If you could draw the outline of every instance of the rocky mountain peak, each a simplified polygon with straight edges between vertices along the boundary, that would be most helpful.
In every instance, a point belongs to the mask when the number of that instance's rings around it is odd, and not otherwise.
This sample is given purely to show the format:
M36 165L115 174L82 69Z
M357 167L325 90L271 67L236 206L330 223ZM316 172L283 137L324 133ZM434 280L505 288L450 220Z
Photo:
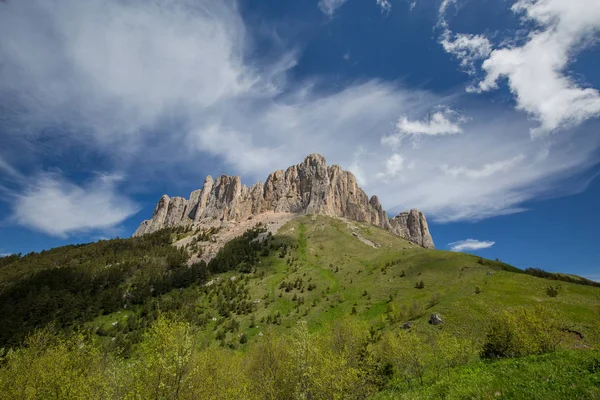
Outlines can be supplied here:
M280 212L300 214L319 214L335 217L342 217L379 226L424 247L433 248L434 246L423 212L416 210L405 211L390 220L383 209L377 196L368 197L358 185L356 178L351 172L343 170L339 165L327 166L325 158L319 154L310 154L299 164L269 174L264 184L259 182L249 188L243 185L239 176L222 175L215 180L208 175L204 181L202 188L192 192L189 198L162 196L155 208L152 218L143 222L133 235L138 236L164 228L185 225L201 225L205 223L214 224L215 220L226 222L238 222L266 212Z

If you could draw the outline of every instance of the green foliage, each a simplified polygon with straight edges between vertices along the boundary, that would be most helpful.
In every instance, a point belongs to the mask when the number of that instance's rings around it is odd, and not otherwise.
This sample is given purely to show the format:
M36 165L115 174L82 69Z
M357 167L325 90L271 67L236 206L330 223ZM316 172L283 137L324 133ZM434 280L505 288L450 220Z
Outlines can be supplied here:
M505 399L559 400L568 399L592 400L600 398L600 351L571 351L554 353L538 356L532 356L488 362L477 362L454 368L450 374L425 386L417 386L408 389L400 387L391 388L375 396L375 400L394 399L417 400Z
M559 287L557 286L553 286L551 285L546 288L546 293L548 296L553 298L558 296L559 290L558 291Z
M527 355L547 353L555 350L562 338L561 326L557 315L548 309L539 306L531 309L521 307L511 310L502 311L493 317L482 352L482 357L489 358L495 358L518 357Z
M428 377L438 378L444 374L448 374L451 368L464 364L476 356L476 350L471 341L440 332L434 333L428 336L419 335L412 331L400 331L396 333L389 333L384 336L377 350L382 361L393 368L398 378L409 386L413 384L423 385Z
M98 349L82 336L76 335L66 339L58 337L52 329L44 329L35 332L25 340L24 347L9 350L0 360L2 367L0 371L0 391L2 398L27 400L32 399L104 399L109 398L109 391L105 381L105 377L101 355Z
M485 260L466 254L424 249L375 227L361 228L362 236L381 246L375 248L356 241L345 222L323 217L304 216L290 222L276 236L265 234L260 226L225 246L210 267L200 263L187 267L187 251L201 245L196 242L185 251L170 246L172 240L191 234L189 228L157 233L153 245L140 238L117 240L125 248L110 253L96 249L110 242L56 249L41 255L12 257L10 263L0 258L0 296L10 293L24 281L36 282L33 298L43 298L37 293L52 274L37 282L31 279L48 269L80 272L84 264L94 279L102 278L92 297L89 282L81 278L76 289L59 279L47 289L46 301L60 300L47 320L22 327L21 337L33 332L40 337L33 347L14 336L0 364L0 398L127 398L214 399L370 398L381 390L394 398L442 398L446 393L469 393L462 398L489 398L489 392L460 391L451 379L471 370L475 382L487 367L476 359L490 350L492 358L552 351L562 338L561 347L589 348L600 344L598 324L594 322L600 306L595 287L562 283L558 300L543 294L549 282L511 269L499 261ZM553 307L565 320L528 309L521 315L520 307L533 302ZM23 320L30 315L41 320L42 301L30 302L27 296L19 298L33 310L18 309ZM427 324L429 306L444 317L444 324L435 327ZM123 268L128 272L108 280L102 274ZM56 330L42 334L33 328L45 326L54 321ZM72 303L63 293L80 293L85 300ZM499 385L497 389L516 398L525 398ZM12 319L5 319L4 332L13 329ZM58 361L53 368L43 368L54 356ZM413 290L414 283L428 281L420 290ZM68 393L57 390L55 381L67 387ZM82 328L87 335L72 334ZM577 381L582 385L594 386L588 381ZM483 289L474 297L473 288Z
M500 269L505 271L517 273L523 273L525 272L509 264L503 262L498 259L494 260L486 259L480 257L477 259L477 263L481 265L488 266Z
M242 235L226 243L224 247L220 249L215 257L209 262L208 267L211 272L216 273L226 272L237 268L242 272L250 272L252 266L259 260L259 256L265 256L265 249L268 253L267 240L263 244L256 240L260 234L266 232L266 227L260 224L255 227L247 231Z
M0 332L0 346L17 345L32 330L52 322L60 329L66 329L95 318L100 315L112 313L122 308L143 304L151 298L167 292L174 288L181 288L206 279L207 272L205 263L196 263L190 267L186 266L187 254L182 250L171 246L171 231L165 230L148 235L127 239L116 239L84 245L67 246L39 253L32 253L18 259L0 269L0 280L3 284L0 293L0 325L4 327Z
M526 268L523 272L529 275L551 280L555 280L578 284L591 286L600 287L600 282L596 282L582 277L568 275L557 273L551 273L538 268Z
M26 399L50 398L57 399L240 399L367 399L384 389L377 398L437 399L486 398L513 398L554 399L571 398L592 399L600 396L600 355L597 351L556 353L491 363L476 362L476 350L471 340L440 331L425 335L414 332L388 332L379 339L370 333L364 324L355 319L341 319L325 332L312 334L304 323L299 323L288 336L269 330L246 353L199 344L197 332L191 325L180 319L161 315L129 358L103 354L85 336L75 335L68 338L59 338L49 329L37 331L26 340L24 347L8 351L0 360L0 390L3 398Z

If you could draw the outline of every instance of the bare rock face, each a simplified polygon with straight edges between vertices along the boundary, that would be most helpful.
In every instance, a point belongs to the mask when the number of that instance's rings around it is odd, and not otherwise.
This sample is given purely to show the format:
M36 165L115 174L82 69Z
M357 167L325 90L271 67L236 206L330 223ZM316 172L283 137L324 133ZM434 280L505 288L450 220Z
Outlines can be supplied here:
M426 248L435 248L426 219L423 213L415 209L413 209L407 212L402 212L390 220L391 231L400 236L408 239Z
M369 198L358 185L355 176L337 165L327 166L325 158L318 154L311 154L301 163L269 174L264 185L260 182L249 188L242 184L240 177L223 175L215 180L209 176L205 179L202 188L191 193L189 200L179 197L170 198L165 195L161 197L150 220L144 221L136 231L134 237L168 227L197 224L218 220L222 222L233 221L238 222L268 211L304 214L319 214L334 217L342 217L379 226L424 247L433 248L433 241L430 235L424 215L416 210L402 213L390 220L375 195Z

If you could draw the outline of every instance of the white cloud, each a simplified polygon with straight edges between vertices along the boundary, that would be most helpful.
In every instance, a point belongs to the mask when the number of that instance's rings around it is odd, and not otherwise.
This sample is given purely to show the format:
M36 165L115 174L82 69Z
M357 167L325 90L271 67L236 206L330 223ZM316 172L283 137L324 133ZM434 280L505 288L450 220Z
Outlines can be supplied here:
M411 120L404 116L399 119L396 124L396 133L391 135L384 136L381 143L394 148L399 147L403 139L408 136L415 137L423 135L428 136L451 135L461 133L462 129L460 124L466 120L458 113L446 107L439 108L423 120Z
M469 74L474 74L476 70L475 62L488 57L492 50L491 42L483 35L465 34L454 34L450 31L447 28L442 35L440 41L445 51L453 55L459 59L461 67Z
M404 168L404 160L402 156L398 154L393 154L385 161L385 172L381 172L376 175L379 179L389 180L397 176Z
M418 147L406 147L402 153L405 165L415 162L415 168L403 173L401 183L368 188L378 194L383 204L389 211L396 212L415 207L421 209L438 222L448 222L460 220L477 220L494 216L523 211L522 204L530 200L576 193L586 188L591 179L572 178L594 165L595 154L600 142L593 128L581 129L547 140L532 141L527 133L528 125L526 118L512 111L490 110L483 113L477 113L461 135L453 136L451 140L439 141L427 136L420 141ZM394 153L393 149L388 152L383 149L378 158L387 157ZM375 173L383 173L374 167Z
M348 170L354 174L357 180L358 184L363 186L368 183L365 172L362 166L363 160L367 156L365 148L360 146L354 151L354 157L351 164L348 166Z
M533 136L542 136L556 130L575 126L586 120L600 115L600 93L596 89L574 80L566 69L579 52L596 43L593 38L600 30L600 3L596 0L518 0L511 9L523 17L523 25L530 31L521 45L519 36L505 41L505 46L491 51L490 42L482 35L453 34L448 30L444 15L449 5L456 2L445 0L440 8L440 24L444 29L441 42L446 51L458 57L463 68L471 74L475 72L475 62L484 58L482 66L485 77L467 90L483 92L497 89L499 80L505 78L511 91L515 97L518 109L524 111L540 123L530 131Z
M319 8L322 12L330 17L335 13L337 9L343 5L347 0L319 0L318 5Z
M392 11L391 10L392 6L390 1L388 0L376 0L377 4L381 9L382 12L387 14Z
M8 176L13 180L21 181L24 179L23 175L14 168L0 156L0 171L7 175Z
M441 171L447 175L454 177L458 177L463 176L472 179L479 179L488 178L498 173L505 173L509 171L517 164L523 160L523 155L519 155L510 159L484 164L481 168L473 169L460 165L451 167L445 164L440 166Z
M90 132L93 139L110 146L117 142L131 149L137 148L139 129L154 127L166 115L176 116L197 109L209 108L222 100L245 92L256 83L255 73L243 66L244 26L231 1L216 1L134 0L130 2L93 0L83 2L72 0L50 3L40 0L0 3L0 52L3 62L0 94L25 107L9 107L16 112L5 115L6 122L12 122L21 130L26 127L35 132L60 121L63 130ZM266 90L267 82L263 79L260 90ZM34 31L24 26L38 26Z
M12 255L12 253L0 253L0 258L6 257Z
M318 5L319 9L325 14L331 18L335 13L342 5L349 0L319 0ZM376 0L376 4L381 8L382 13L389 14L391 11L392 5L389 0Z
M440 3L439 13L442 19L444 16L451 5L455 5L457 1L458 0L443 0L441 4Z
M65 149L74 144L107 160L107 170L126 172L128 191L153 191L155 179L200 186L206 173L240 174L248 185L265 178L269 172L300 161L308 154L319 151L331 162L352 169L368 194L377 194L385 208L392 212L417 207L437 221L474 220L523 210L522 203L545 196L570 194L583 190L589 182L572 178L596 163L600 139L596 127L582 127L550 139L530 140L526 117L500 104L483 103L472 106L465 93L440 95L374 79L349 83L338 89L320 90L318 76L295 84L287 72L296 63L297 53L273 39L273 52L269 58L252 59L252 37L233 4L218 0L86 1L66 0L49 5L41 0L2 3L0 15L0 105L11 112L3 116L3 136L44 141L44 146L34 150ZM77 186L55 177L49 183L41 179L22 195L24 199L56 198L57 215L66 214L65 221L55 220L38 209L29 216L22 205L15 210L23 224L55 235L119 224L136 208L98 207L85 219L87 208L83 204L103 195L104 204L127 204L116 192L116 183L106 182ZM382 146L407 137L419 137L419 146L398 150ZM95 163L81 157L82 169L97 170ZM499 164L518 155L524 158L510 166ZM470 117L468 125L453 109L459 109ZM422 121L407 118L431 113ZM398 178L377 180L378 174ZM78 218L69 217L71 205ZM448 135L447 140L436 140L441 135Z
M492 247L495 243L494 241L481 241L473 239L467 239L459 241L450 243L447 245L450 246L450 250L456 252L470 251L474 251L488 248Z
M446 108L431 114L428 119L420 121L416 120L409 120L406 116L399 119L396 125L399 132L412 135L441 135L462 133L462 131L459 124L461 119L456 112Z
M54 236L64 237L70 234L83 231L102 230L114 227L138 211L136 205L126 198L118 193L115 184L119 178L112 176L101 176L85 186L79 186L71 183L55 175L45 175L40 177L29 187L15 199L13 206L14 210L13 219L19 224L45 233Z

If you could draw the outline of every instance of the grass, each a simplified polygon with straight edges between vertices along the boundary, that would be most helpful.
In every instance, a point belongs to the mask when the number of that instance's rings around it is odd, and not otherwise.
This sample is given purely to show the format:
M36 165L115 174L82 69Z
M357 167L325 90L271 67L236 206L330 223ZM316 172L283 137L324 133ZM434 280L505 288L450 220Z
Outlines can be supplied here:
M208 347L234 318L239 324L239 330L225 333L224 343L245 352L268 331L287 333L303 319L312 332L325 331L336 321L355 312L360 323L379 330L398 331L405 322L411 321L412 330L425 336L439 330L469 340L481 349L492 316L502 310L543 305L555 311L564 330L564 337L557 353L489 362L479 361L451 369L445 376L426 376L424 386L395 378L375 399L600 399L600 288L550 280L532 276L505 264L462 253L425 249L375 226L320 216L302 216L287 223L269 242L272 251L255 265L255 272L246 275L233 271L211 277L212 287L193 286L173 290L159 297L157 308L181 313L191 319L197 317L200 339ZM141 321L142 306L98 317L85 326L110 331L112 327ZM220 316L217 307L218 297L227 297L227 305L252 301L253 313L244 315ZM432 313L440 314L444 322L436 327L427 323ZM301 280L305 284L286 291L281 284ZM549 285L558 286L558 297L549 297L545 291ZM109 332L101 338L108 345L119 335ZM353 231L376 245L372 247L354 236ZM241 332L248 336L248 344L239 344ZM277 323L266 323L278 314ZM415 283L424 282L424 288L416 288ZM280 251L285 244L290 251Z
M563 319L565 327L582 334L584 339L564 340L569 347L585 348L594 346L599 340L598 318L600 309L600 288L561 282L560 294L554 299L546 295L546 287L554 282L520 273L506 271L502 264L489 261L489 266L478 263L478 257L463 253L424 249L377 227L320 216L304 216L288 222L275 236L274 243L286 243L295 247L285 258L279 258L277 251L262 259L258 270L266 271L264 277L251 277L249 284L251 299L262 299L266 294L270 301L266 308L263 303L254 314L257 321L279 312L284 321L277 329L287 329L301 319L306 320L311 330L319 330L341 316L350 315L354 306L359 316L369 324L390 329L398 329L405 321L412 320L414 329L425 332L434 329L442 329L479 341L483 340L490 316L502 309L540 304L550 307ZM293 281L298 278L317 287L313 290L293 290L287 293L278 288L282 281ZM352 236L351 226L359 227L360 235L381 246L375 249ZM445 322L442 326L432 327L427 322L432 313L440 314ZM304 304L298 307L292 300L294 295L304 298ZM418 313L404 316L401 310L409 310L416 306ZM242 326L247 326L251 316L239 316ZM429 300L436 295L440 302L428 308ZM424 289L415 289L415 283L422 280L425 284ZM475 287L480 287L480 294L475 293Z
M260 300L253 315L233 315L251 340L268 327L265 322L268 316L281 315L281 324L268 326L276 330L288 330L300 320L306 320L310 329L317 332L343 316L350 315L355 307L358 316L368 324L379 328L393 330L410 320L414 329L424 333L439 329L479 342L483 341L491 315L503 309L524 306L545 305L557 312L565 328L579 334L565 334L564 348L594 348L600 343L600 288L560 282L559 296L552 298L546 294L546 288L555 282L521 273L516 273L504 264L487 260L482 264L480 258L469 254L425 249L377 227L355 222L348 222L323 216L303 216L286 223L274 237L272 243L278 246L286 243L292 250L283 258L279 258L279 251L273 251L257 265L257 273L250 275L248 284L250 300ZM286 292L279 287L283 281L294 281L299 278L305 282L304 289ZM212 310L215 306L199 293L193 300L199 309ZM380 245L376 249L362 242L352 235L355 226L365 239ZM428 324L431 313L441 314L444 324L435 327ZM207 339L215 335L215 322L206 325L204 334ZM114 321L120 316L109 315L96 322L104 327L110 321ZM221 274L221 284L225 283L235 272ZM235 342L237 332L227 334L227 341ZM257 321L258 328L248 328L251 317ZM415 283L422 280L426 286L422 289L415 288ZM304 299L304 303L300 305L293 301L294 296ZM433 297L439 297L439 304L429 304ZM310 284L317 286L311 292L306 288ZM474 293L477 286L481 293Z
M600 399L600 351L565 351L556 353L490 362L480 362L457 368L446 377L431 384L410 388L400 385L395 389L388 390L377 395L375 400L402 399L525 399L531 400L576 399Z

